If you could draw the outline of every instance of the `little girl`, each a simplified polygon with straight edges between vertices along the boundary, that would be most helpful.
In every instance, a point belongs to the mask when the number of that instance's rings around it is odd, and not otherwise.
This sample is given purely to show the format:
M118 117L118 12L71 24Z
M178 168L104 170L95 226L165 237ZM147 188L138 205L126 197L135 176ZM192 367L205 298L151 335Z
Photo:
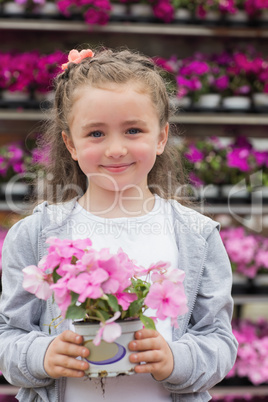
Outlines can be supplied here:
M219 234L219 224L176 201L184 183L179 161L175 159L168 139L169 133L170 103L164 82L154 63L143 55L125 50L118 51L100 50L94 54L91 50L73 51L69 55L69 61L55 80L56 89L53 113L46 137L51 150L47 179L46 201L36 207L33 214L20 221L11 228L6 238L3 250L3 290L0 313L0 369L9 382L20 388L17 399L24 402L124 401L133 402L138 399L157 402L172 401L210 401L208 390L225 377L235 361L237 346L230 324L233 306L230 292L232 280L230 264ZM29 265L36 265L46 252L46 239L51 236L72 239L91 238L94 248L108 247L114 253L120 248L140 265L147 266L159 260L170 262L171 266L184 270L186 275L184 285L188 300L188 313L178 319L179 329L172 328L169 318L157 325L157 330L142 329L135 334L135 338L129 345L131 362L136 363L135 369L136 375L103 379L88 379L83 375L89 365L79 357L88 357L89 352L83 345L83 338L75 333L68 319L50 332L48 324L60 314L56 305L50 298L46 303L22 288L22 269Z

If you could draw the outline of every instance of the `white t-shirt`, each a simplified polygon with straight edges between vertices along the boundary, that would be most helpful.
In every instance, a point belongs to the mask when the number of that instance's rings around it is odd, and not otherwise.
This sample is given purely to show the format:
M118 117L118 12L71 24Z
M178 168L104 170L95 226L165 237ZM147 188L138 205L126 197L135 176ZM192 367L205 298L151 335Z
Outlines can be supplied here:
M109 248L112 253L116 253L120 247L131 259L135 260L136 264L148 267L153 263L160 261L169 261L172 269L178 267L178 251L173 230L171 208L170 204L156 195L154 209L145 215L138 217L107 219L93 215L84 209L77 203L69 219L68 225L69 237L73 239L90 238L94 249ZM161 384L154 380L150 374L134 374L134 375L111 378L105 378L101 380L97 378L84 378L76 379L67 377L67 382L64 402L85 401L101 402L105 401L112 402L117 402L126 396L127 402L137 402L137 389L143 400L158 402L171 402L171 395ZM158 320L156 328L167 341L171 341L172 335L170 320L169 318L164 321ZM148 309L145 314L155 316L153 312Z

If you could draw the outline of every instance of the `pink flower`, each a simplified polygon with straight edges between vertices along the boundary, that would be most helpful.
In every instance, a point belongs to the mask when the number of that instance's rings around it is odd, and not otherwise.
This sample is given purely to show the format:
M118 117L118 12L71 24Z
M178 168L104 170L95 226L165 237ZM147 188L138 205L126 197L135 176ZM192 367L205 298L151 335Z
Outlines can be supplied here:
M183 287L179 288L171 281L166 280L161 283L153 283L150 288L149 292L145 299L145 304L149 307L153 309L157 309L156 315L159 319L163 320L169 317L172 318L173 325L177 326L176 319L178 315L185 314L188 310L186 303L186 299Z
M188 151L185 155L185 156L190 162L194 163L202 161L204 157L203 153L193 145L190 145Z
M121 328L119 324L113 322L117 319L118 319L121 314L120 312L116 312L113 317L109 319L104 323L100 322L100 328L97 333L93 341L94 345L98 346L101 342L102 337L104 339L103 340L109 343L111 343L115 341L121 334Z
M102 297L104 293L100 285L109 277L106 271L100 268L97 269L88 273L80 273L77 277L73 277L69 280L67 285L68 289L78 294L79 294L78 301L82 303L88 298L96 299Z
M46 283L47 277L47 275L43 273L41 269L36 266L32 265L27 267L22 270L24 275L23 284L23 288L29 292L36 295L37 297L41 299L46 300L52 295L52 288L51 290L50 285L47 281Z

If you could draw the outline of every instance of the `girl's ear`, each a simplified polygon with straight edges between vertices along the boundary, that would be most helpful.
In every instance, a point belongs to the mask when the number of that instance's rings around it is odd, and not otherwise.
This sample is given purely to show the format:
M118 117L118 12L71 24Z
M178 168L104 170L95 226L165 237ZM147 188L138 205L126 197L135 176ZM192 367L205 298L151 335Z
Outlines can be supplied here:
M156 154L159 155L160 155L164 152L165 146L167 142L168 138L169 127L169 123L166 123L165 127L162 129L159 135L159 138L157 146L157 150Z
M72 140L70 136L68 136L63 130L62 132L62 137L65 144L73 159L73 160L77 161L77 153L74 145Z

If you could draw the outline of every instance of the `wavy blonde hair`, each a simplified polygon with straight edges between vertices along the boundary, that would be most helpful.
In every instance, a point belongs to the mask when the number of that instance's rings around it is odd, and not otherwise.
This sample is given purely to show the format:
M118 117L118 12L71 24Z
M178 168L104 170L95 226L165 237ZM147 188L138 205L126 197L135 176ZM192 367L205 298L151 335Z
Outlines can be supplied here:
M127 49L112 50L108 49L97 49L93 58L85 58L79 64L69 63L67 69L55 78L55 100L50 112L50 119L46 123L42 143L49 146L50 151L49 164L46 169L45 176L45 186L42 190L42 196L38 196L38 201L45 200L52 203L64 202L71 199L81 191L81 195L87 190L87 178L80 168L77 162L73 160L62 139L62 130L70 136L69 117L80 87L87 85L95 87L102 88L109 84L123 85L132 82L138 85L141 90L149 95L158 114L160 127L163 128L169 120L174 111L171 106L167 89L167 85L160 70L152 60L138 52L131 51ZM178 196L178 187L183 188L185 181L185 176L180 156L172 143L172 136L176 126L171 126L169 132L169 140L162 155L158 156L154 165L148 176L148 185L152 193L155 193L166 199L175 197L185 204L184 197ZM64 189L63 193L57 189Z

